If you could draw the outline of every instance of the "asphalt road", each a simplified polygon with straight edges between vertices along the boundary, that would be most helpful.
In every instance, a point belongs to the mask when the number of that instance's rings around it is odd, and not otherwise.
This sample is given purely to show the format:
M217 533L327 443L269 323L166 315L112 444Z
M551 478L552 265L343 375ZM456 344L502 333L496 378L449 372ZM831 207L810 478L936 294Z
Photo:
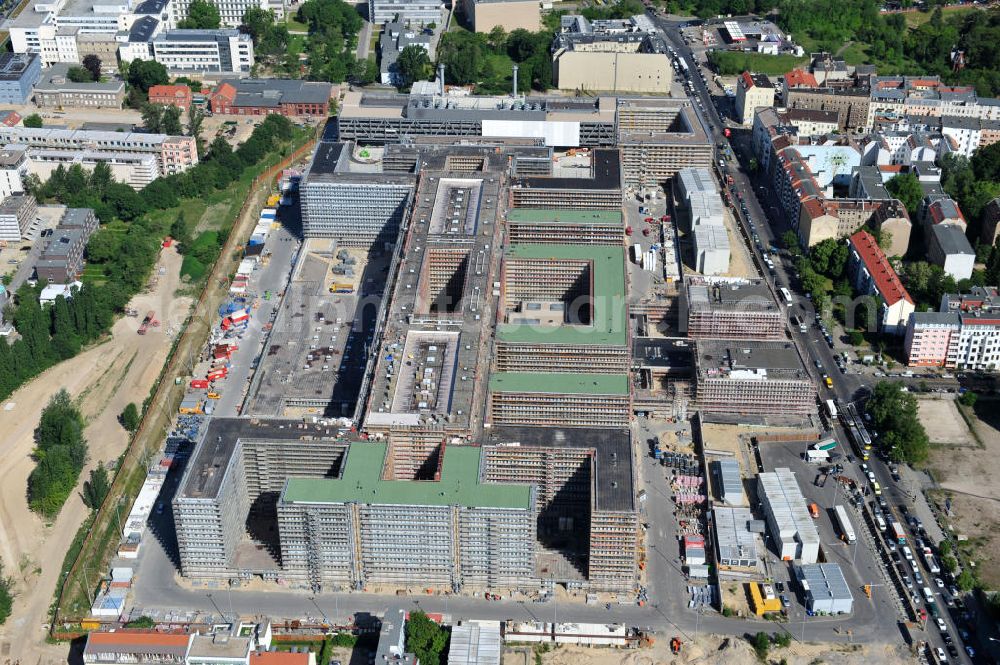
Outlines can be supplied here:
M752 155L749 132L724 119L718 110L730 108L730 99L713 96L699 73L701 63L684 43L675 22L654 18L676 51L687 63L696 98L696 106L720 147L716 161L723 155L727 142L743 167L728 159L724 175L730 175L747 206L747 215L739 216L744 237L758 261L758 267L763 268L761 251L750 239L755 231L760 237L762 247L778 246L777 239L791 227L779 207L772 188L761 173L753 180L748 169ZM790 313L801 317L809 324L805 333L790 327L790 332L814 380L821 400L834 399L840 403L855 402L860 410L871 386L868 377L855 373L843 374L836 369L834 351L827 343L815 321L815 312L811 302L798 294L797 281L782 257L773 256L775 267L773 276L767 268L759 270L775 292L784 286L794 294ZM900 507L910 507L919 497L895 483L885 462L874 457L868 462L883 491L891 510L905 524L905 515L900 515ZM911 580L915 569L920 568L925 582L936 596L947 631L954 640L961 655L950 662L972 662L965 653L956 621L945 605L949 594L937 588L923 562L910 564L903 559L902 565ZM933 379L914 377L903 380L912 384L927 380L934 387L958 387L954 379ZM930 627L921 637L935 647L946 647L936 627ZM834 425L834 435L845 444L849 440L839 424ZM828 374L833 382L832 389L826 388L822 373ZM868 557L866 552L865 568L882 564ZM730 141L725 139L722 129L727 126L733 129ZM886 549L885 541L881 540L873 546ZM912 548L915 535L909 526ZM921 596L919 585L914 585L917 595ZM857 468L852 469L864 479Z

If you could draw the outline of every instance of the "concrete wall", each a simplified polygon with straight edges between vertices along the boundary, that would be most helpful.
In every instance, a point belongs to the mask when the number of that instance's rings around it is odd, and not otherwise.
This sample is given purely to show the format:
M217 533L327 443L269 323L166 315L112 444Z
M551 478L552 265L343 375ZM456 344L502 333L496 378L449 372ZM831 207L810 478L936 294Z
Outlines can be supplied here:
M589 91L649 92L668 92L673 74L669 59L660 54L560 51L554 57L554 76L557 87L563 90L585 89Z
M501 26L508 32L521 28L534 32L539 31L541 27L540 3L536 0L522 0L506 2L482 2L478 3L473 0L467 0L466 5L466 13L474 28L475 32L488 33L496 26Z

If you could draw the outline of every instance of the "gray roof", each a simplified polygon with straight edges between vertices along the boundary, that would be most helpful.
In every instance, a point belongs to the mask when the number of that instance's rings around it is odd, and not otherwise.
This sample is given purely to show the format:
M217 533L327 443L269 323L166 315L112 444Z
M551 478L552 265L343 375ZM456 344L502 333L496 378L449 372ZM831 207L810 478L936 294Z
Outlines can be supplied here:
M228 79L222 82L230 85L237 90L236 106L277 106L282 103L305 103L320 104L329 102L332 91L332 84L324 82L310 82L288 79Z
M241 35L240 31L234 28L225 28L221 29L176 29L168 31L156 37L156 41L191 42L216 42L223 39L227 39Z
M135 21L132 26L129 32L129 42L147 42L152 39L159 25L159 20L148 15L145 15Z
M839 564L833 563L807 564L799 566L799 579L808 582L809 594L815 599L853 600L853 596L841 570Z
M67 63L57 63L42 72L41 78L35 86L36 91L50 92L67 91L116 93L123 91L125 83L121 80L113 79L104 82L98 81L75 83L69 80L67 75L71 65Z
M169 1L170 0L143 0L133 9L133 13L137 15L145 15L158 14L164 11Z
M84 227L91 223L95 214L93 209L87 208L67 208L59 222L59 226L69 228Z
M934 237L935 243L940 247L943 254L947 256L954 255L976 255L965 235L964 231L960 226L949 224L939 224L931 227L931 231Z
M915 312L911 314L911 319L915 324L934 325L951 325L958 326L960 322L960 315L956 312L938 312L929 311L925 312Z
M21 79L32 64L39 56L33 53L2 53L0 56L0 80L5 81L17 81Z

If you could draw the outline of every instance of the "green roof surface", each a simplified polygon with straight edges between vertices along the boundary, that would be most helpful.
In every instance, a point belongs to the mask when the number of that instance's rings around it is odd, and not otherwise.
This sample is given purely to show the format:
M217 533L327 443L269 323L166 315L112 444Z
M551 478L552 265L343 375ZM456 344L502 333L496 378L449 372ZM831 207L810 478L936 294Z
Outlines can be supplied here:
M289 478L283 492L283 501L290 503L348 503L353 502L375 504L439 506L459 505L472 508L531 509L531 485L488 483L479 483L480 448L471 446L445 446L440 481L381 480L382 470L385 462L387 443L355 443L350 446L345 462L345 467L340 478Z
M550 223L600 224L622 224L622 215L621 211L603 210L548 209L515 208L508 211L508 221L523 222Z
M492 392L552 393L561 394L627 395L629 388L627 374L543 373L521 372L499 372L491 375L489 386Z
M496 336L499 341L516 344L568 344L624 346L627 342L627 328L624 253L623 247L547 244L515 244L507 250L507 257L525 259L572 259L593 261L593 292L592 325L537 326L525 324L501 324L497 326Z

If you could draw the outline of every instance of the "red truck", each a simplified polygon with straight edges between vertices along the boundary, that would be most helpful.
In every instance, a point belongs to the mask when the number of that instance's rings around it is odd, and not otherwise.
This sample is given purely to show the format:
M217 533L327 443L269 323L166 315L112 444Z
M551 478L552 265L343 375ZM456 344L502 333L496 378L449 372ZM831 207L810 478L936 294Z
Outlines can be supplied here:
M195 379L190 382L190 387L194 389L207 389L209 386L209 381L205 379Z

